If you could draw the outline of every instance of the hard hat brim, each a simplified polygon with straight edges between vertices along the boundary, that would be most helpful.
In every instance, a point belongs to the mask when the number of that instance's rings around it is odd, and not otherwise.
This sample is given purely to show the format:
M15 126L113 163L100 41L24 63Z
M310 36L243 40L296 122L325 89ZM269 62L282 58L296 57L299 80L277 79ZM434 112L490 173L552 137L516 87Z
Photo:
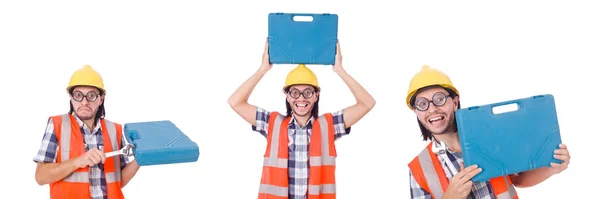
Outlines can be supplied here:
M297 85L307 85L312 86L316 88L320 91L321 90L320 86L309 83L293 83L295 84L290 84L283 87L282 91L285 92L286 92L286 88L287 89L290 87Z
M78 85L72 85L67 87L66 90L69 94L70 92L70 91L72 88L84 86L88 87L92 87L97 89L101 91L102 91L103 94L106 94L106 90L102 88L100 88L94 85L82 84Z

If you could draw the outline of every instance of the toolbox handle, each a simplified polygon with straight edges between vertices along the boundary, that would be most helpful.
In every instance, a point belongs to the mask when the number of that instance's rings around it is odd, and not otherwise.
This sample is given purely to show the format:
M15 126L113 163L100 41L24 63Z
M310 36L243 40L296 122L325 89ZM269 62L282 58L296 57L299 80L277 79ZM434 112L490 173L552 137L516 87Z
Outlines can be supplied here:
M516 112L527 106L526 104L531 103L535 103L535 100L541 100L547 97L553 98L554 97L550 94L545 94L541 95L537 95L527 98L517 99L501 102L490 104L483 106L475 106L467 108L466 109L470 111L472 110L476 110L481 109L481 111L488 111L492 113L492 115L500 115L505 113ZM506 107L510 110L508 111L501 112L495 111L500 108L504 108ZM514 105L513 107L509 107L510 105Z
M501 102L490 104L490 110L494 115L498 115L513 112L519 111L522 109L524 102L523 104L523 99L515 99L517 100L513 100Z
M551 94L546 94L542 95L538 95L532 96L528 98L517 99L508 101L491 104L490 105L491 110L493 114L497 115L505 113L520 111L527 103L536 103L531 100L539 100L549 96L549 97L553 97L552 96ZM511 110L503 112L498 113L494 110L501 107L504 108L514 104L515 106L514 110Z
M315 21L316 19L316 15L312 14L292 14L290 18L293 22L300 23L311 23Z

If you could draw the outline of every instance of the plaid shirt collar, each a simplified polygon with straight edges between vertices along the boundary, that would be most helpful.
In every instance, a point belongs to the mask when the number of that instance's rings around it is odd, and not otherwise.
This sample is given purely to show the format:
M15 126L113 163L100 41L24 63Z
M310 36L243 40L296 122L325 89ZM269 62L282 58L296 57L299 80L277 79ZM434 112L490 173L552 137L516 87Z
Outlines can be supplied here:
M288 124L288 128L292 129L296 129L289 134L291 135L295 134L297 129L296 127L300 127L300 126L297 120L296 120L294 115L292 114L291 118ZM305 126L305 127L309 127L311 126L313 121L314 121L314 117L311 117L307 122ZM310 131L306 132L309 133L310 133Z

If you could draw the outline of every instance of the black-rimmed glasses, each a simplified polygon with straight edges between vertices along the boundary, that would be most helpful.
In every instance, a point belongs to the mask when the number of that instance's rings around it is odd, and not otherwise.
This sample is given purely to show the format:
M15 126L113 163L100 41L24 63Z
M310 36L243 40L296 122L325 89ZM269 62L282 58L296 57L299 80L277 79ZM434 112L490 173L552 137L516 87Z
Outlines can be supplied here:
M315 92L315 91L312 90L308 88L301 92L297 89L293 89L289 91L288 92L288 93L292 98L297 99L302 95L305 99L308 99L312 97Z
M421 97L417 98L414 102L413 107L418 110L420 111L424 111L428 109L431 102L432 103L438 107L443 106L447 102L447 98L451 96L445 94L441 92L437 92L432 96L432 100L428 100L427 98Z
M85 97L88 102L92 102L96 101L99 95L96 93L92 91L91 91L84 95L82 92L78 91L74 91L72 94L72 97L75 101L80 102L81 102Z

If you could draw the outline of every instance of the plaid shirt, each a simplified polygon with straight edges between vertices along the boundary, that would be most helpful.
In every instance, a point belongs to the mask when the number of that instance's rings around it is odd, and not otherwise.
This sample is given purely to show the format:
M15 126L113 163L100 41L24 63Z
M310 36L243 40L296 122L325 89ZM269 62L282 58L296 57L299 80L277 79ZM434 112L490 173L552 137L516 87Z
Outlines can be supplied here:
M307 193L309 170L309 165L308 161L309 157L308 151L312 130L313 118L310 119L304 127L300 127L296 120L292 117L288 126L288 136L289 140L288 149L289 153L288 166L289 190L289 199L307 199ZM267 138L270 112L261 108L257 108L256 117L256 126L252 126L252 129ZM343 112L342 110L332 113L335 131L334 136L336 140L350 133L350 128L344 128L345 125L343 121Z
M37 154L34 158L34 162L56 163L58 142L54 129L53 123L51 119L49 119L43 139L39 150ZM89 168L90 180L90 191L92 199L107 199L106 181L104 171L104 165L100 163ZM75 118L85 139L84 142L86 145L86 152L91 148L96 148L100 149L103 148L103 140L100 120L98 120L93 131L92 131L74 114L72 114ZM121 169L123 169L130 161L124 156L119 156ZM119 148L123 147L125 142L122 142Z
M450 151L447 147L444 142L437 142L434 138L433 141L432 150L437 154L440 149L446 151L446 153L436 155L437 156L445 172L446 176L449 180L460 171L460 163L463 163L462 155L457 152ZM473 182L472 189L466 199L495 199L495 195L493 194L493 190L489 181L485 182ZM432 199L431 194L419 186L412 174L412 171L409 171L411 194L411 199Z

